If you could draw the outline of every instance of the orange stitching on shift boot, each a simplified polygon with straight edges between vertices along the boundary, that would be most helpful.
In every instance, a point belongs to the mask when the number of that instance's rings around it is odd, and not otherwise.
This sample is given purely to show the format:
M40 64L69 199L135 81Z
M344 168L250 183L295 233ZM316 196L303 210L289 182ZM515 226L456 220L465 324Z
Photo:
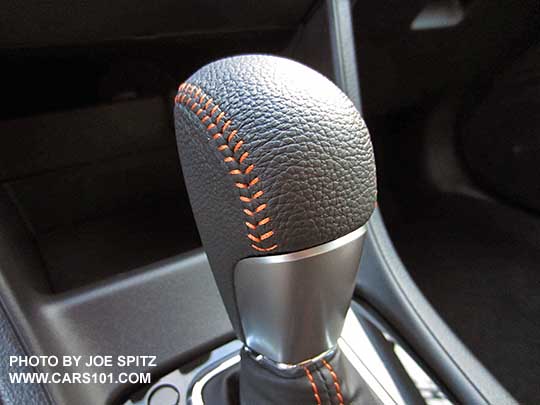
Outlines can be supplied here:
M329 371L333 379L337 397L339 402L339 405L344 405L344 400L342 394L341 389L337 375L334 370L332 366L325 360L323 359L322 361L324 365Z
M311 373L307 367L304 367L305 372L307 377L309 381L315 398L317 405L321 405L321 401L318 390L317 386Z
M203 103L207 96L200 87L192 85L188 83L182 83L178 88L179 93L175 98L176 103L184 105L198 117L203 124L207 125L206 130L211 131L218 128L218 132L212 135L212 139L217 140L225 136L227 129L232 125L232 121L226 119L224 111L220 111L216 118L212 118L216 112L220 109L219 105L213 103L213 98L209 98L203 106ZM228 149L234 154L239 153L244 145L244 141L240 138L232 147L231 143L239 131L235 129L230 132L226 139L226 143L222 144L217 147L218 151L229 154ZM260 182L260 178L256 176L246 183L246 179L235 182L235 186L240 189L248 191L250 187L254 186ZM273 236L275 231L269 230L258 237L248 232L247 237L254 242L259 244ZM224 162L229 163L235 162L239 167L249 156L248 152L244 151L237 160L235 156L224 156ZM264 190L258 190L249 197L241 195L239 198L244 203L248 204L253 203L264 194ZM250 174L256 166L250 163L243 172L240 168L230 169L229 174L235 176L240 175L244 176ZM254 231L260 226L264 226L271 221L271 217L267 217L254 223L247 221L245 223L246 227ZM253 211L245 207L243 211L247 216L252 218L264 210L268 205L264 203L260 203ZM269 247L262 247L251 243L252 248L261 252L268 252L275 249L279 246L275 243ZM306 368L306 373L311 379L314 390L315 397L320 405L320 398L311 374ZM222 120L225 120L220 131L218 126Z

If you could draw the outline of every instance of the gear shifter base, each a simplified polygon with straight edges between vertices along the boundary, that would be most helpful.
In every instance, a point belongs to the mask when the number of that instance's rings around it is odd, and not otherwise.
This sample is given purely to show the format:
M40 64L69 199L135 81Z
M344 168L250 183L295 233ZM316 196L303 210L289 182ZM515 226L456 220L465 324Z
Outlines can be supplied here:
M342 403L365 404L400 403L399 393L389 396L385 389L378 380L382 375L377 362L378 350L362 339L362 324L352 310L348 312L344 334L339 341L337 348L323 357L284 370L280 370L257 358L245 348L233 357L229 357L195 381L187 401L193 405L208 405L219 404L236 405L241 403L272 404L300 404L309 403L325 405ZM240 388L231 386L239 382Z

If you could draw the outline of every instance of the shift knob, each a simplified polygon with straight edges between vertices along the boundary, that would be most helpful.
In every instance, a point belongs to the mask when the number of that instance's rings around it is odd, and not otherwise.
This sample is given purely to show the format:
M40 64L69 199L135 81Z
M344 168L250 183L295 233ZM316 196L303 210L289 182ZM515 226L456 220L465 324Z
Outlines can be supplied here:
M317 355L336 344L353 291L354 280L358 267L364 226L373 211L376 198L375 164L368 130L352 102L330 81L306 66L280 57L257 55L248 55L223 59L204 66L180 86L175 101L175 120L178 148L186 185L202 242L231 321L239 337L254 351L276 362L295 364Z

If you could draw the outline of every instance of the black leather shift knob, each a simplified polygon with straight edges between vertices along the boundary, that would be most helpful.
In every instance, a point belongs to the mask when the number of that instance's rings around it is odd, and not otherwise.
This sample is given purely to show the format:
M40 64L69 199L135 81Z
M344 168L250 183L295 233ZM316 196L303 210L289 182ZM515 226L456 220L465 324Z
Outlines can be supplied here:
M235 300L233 271L238 261L246 257L278 254L297 251L332 241L361 227L370 218L376 199L375 164L367 128L351 101L331 82L310 68L287 59L271 56L251 55L227 58L204 66L180 86L175 102L175 120L178 146L184 175L197 225L216 280L234 326L241 338L242 334Z

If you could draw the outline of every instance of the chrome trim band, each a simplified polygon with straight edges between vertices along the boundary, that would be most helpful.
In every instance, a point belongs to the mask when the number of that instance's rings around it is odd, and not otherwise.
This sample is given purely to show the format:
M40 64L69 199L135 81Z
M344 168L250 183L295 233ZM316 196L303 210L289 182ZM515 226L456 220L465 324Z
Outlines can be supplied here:
M261 354L255 352L245 345L243 350L247 352L253 359L264 366L275 369L282 373L289 374L296 374L298 370L302 370L311 364L326 358L332 357L337 349L337 347L334 347L322 353L315 357L306 360L300 363L296 364L292 364L276 362L268 358Z

